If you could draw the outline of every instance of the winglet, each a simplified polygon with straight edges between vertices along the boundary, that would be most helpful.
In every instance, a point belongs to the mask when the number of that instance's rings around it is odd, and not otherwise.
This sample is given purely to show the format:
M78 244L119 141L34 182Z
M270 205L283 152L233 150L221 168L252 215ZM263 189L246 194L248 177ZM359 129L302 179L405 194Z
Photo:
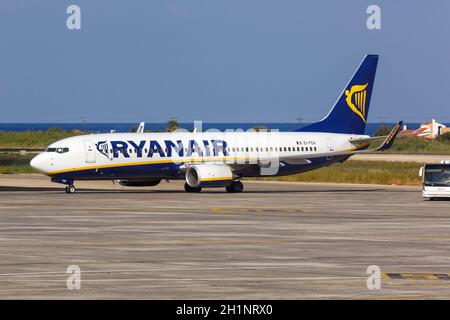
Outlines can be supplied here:
M397 123L391 131L385 140L382 145L372 151L384 151L390 148L393 144L395 140L395 139L400 131L401 126L402 128L403 121L401 121Z

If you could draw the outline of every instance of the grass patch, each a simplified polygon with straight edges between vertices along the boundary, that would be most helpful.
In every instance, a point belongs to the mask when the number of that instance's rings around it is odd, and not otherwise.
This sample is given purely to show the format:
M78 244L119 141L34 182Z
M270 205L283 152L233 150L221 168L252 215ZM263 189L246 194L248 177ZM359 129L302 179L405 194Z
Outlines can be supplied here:
M29 164L30 160L36 155L32 154L21 155L17 154L0 154L0 173L5 174L31 173L36 173L33 169Z
M76 135L87 134L90 132L82 132L78 130L69 131L56 128L51 128L45 131L28 131L18 132L8 131L0 132L0 148L44 148L56 141ZM418 154L450 154L450 139L438 139L431 141L426 141L415 138L398 138L390 149L384 152L389 153ZM382 142L380 141L371 143L370 149L376 147Z
M278 177L253 178L257 180L278 181L307 182L325 182L348 183L376 184L399 185L420 185L421 179L418 175L421 164L412 162L364 161L354 161L350 160L343 163L339 163L326 167L308 172L288 176Z
M51 128L45 131L40 130L34 131L24 131L20 132L6 131L0 132L0 148L45 148L52 143L59 140L73 136L82 134L86 134L86 132L82 132L78 130L69 131L63 130L56 128Z
M443 140L441 141L437 140L427 141L412 137L404 137L396 139L396 140L391 148L385 151L385 153L390 153L413 154L450 154L450 142ZM370 148L373 148L379 145L381 141L377 142L372 142Z

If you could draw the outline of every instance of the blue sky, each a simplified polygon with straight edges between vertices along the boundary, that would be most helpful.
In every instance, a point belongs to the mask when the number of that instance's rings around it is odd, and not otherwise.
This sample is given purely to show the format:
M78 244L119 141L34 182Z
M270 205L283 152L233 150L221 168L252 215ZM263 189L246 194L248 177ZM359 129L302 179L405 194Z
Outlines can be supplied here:
M174 115L181 121L200 120L218 122L295 122L299 116L309 122L321 119L329 110L366 52L381 54L368 121L376 123L382 114L391 122L402 119L408 122L417 122L434 117L443 122L450 122L450 105L448 97L450 90L450 0L414 1L317 0L313 1L285 0L136 0L132 1L80 0L1 0L0 6L0 122L78 122L83 115L90 122L104 122L165 121ZM66 7L74 3L81 7L82 30L69 31L66 27ZM370 3L381 6L382 30L368 30L366 26L366 8Z

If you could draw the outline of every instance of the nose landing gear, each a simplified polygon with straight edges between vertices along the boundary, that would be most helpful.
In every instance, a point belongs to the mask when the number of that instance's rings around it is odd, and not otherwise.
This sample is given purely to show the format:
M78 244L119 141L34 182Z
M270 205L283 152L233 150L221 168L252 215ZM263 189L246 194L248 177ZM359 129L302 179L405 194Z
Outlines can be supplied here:
M66 185L65 190L66 193L75 193L76 191L76 189L74 185L74 180L70 178L58 177L52 177L51 180L52 182L64 184Z
M76 192L76 189L74 185L67 185L65 188L65 192L68 193L72 194Z

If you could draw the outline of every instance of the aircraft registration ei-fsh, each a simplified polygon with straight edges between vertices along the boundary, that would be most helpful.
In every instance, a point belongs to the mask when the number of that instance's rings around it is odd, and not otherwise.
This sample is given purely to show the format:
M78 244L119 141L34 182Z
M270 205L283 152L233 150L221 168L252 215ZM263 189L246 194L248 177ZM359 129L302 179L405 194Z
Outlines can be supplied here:
M75 180L116 180L123 186L155 186L162 180L185 180L185 191L190 192L200 192L202 188L223 187L228 192L243 192L243 185L241 181L242 177L274 176L289 175L308 171L330 165L337 162L343 162L353 155L385 150L391 147L403 123L397 123L388 136L372 137L364 134L378 60L378 55L366 55L328 115L320 121L292 132L234 132L219 132L111 133L83 135L72 137L55 142L31 160L30 166L50 177L53 182L65 184L67 193L75 193ZM376 149L368 149L370 141L384 138L383 143Z

